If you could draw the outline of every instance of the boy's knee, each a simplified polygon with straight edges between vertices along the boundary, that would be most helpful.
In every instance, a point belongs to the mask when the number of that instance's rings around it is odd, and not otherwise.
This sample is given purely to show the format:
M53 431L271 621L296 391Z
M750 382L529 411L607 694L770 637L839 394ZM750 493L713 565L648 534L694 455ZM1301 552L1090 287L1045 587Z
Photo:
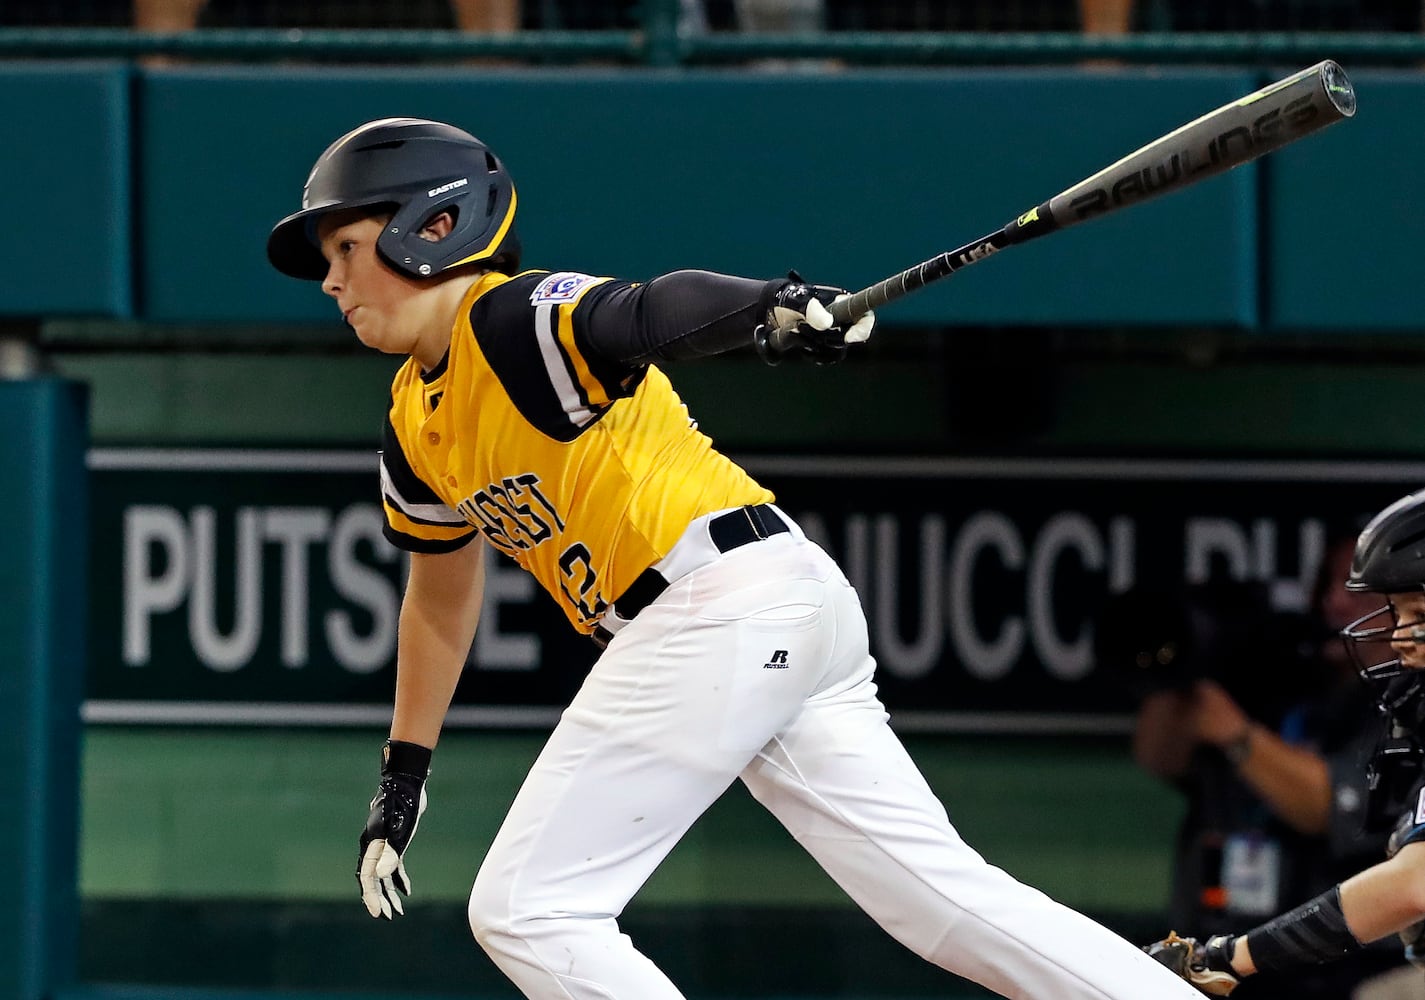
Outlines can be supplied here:
M493 942L500 937L507 937L513 935L509 887L492 878L485 876L483 871L477 876L468 902L467 916L472 933L483 949L489 951Z

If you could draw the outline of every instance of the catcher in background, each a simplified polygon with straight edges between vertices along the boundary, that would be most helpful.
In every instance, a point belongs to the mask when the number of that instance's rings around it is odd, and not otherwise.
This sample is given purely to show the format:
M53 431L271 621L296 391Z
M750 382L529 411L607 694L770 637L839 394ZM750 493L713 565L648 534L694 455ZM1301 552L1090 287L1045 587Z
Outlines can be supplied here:
M1166 636L1176 654L1167 667L1137 668L1129 679L1148 689L1140 704L1133 744L1136 762L1179 792L1187 805L1176 837L1168 924L1207 937L1246 928L1303 902L1381 859L1388 831L1366 833L1362 826L1368 794L1365 767L1379 738L1382 720L1370 687L1363 684L1339 631L1379 604L1378 596L1346 590L1359 526L1328 534L1305 614L1273 611L1265 587L1229 581L1187 587L1175 608L1180 624ZM1360 985L1404 964L1398 948L1385 941L1346 960L1256 979L1237 995L1298 1000L1347 1000Z
M1174 933L1144 950L1206 994L1229 996L1245 977L1261 972L1285 972L1355 954L1365 945L1398 933L1412 962L1425 968L1425 754L1419 741L1425 732L1425 490L1404 497L1375 516L1358 538L1346 587L1351 591L1385 594L1387 605L1353 622L1342 633L1365 681L1376 686L1388 729L1371 762L1366 827L1392 827L1384 861L1349 878L1298 907L1243 933L1217 935L1202 941ZM1408 996L1425 996L1425 974L1416 969Z
M606 645L530 771L476 876L468 911L474 938L526 996L543 1000L677 1000L680 991L617 927L624 907L701 813L739 777L861 907L916 954L1006 996L1047 1000L1137 1000L1196 996L1191 988L1127 941L991 866L966 845L889 726L876 694L864 612L843 574L754 481L700 433L658 365L756 344L770 361L767 328L794 330L792 350L832 363L872 331L872 316L837 329L827 308L843 292L792 278L767 281L681 270L639 284L579 273L520 270L514 185L500 160L471 134L435 121L385 118L344 135L320 157L307 180L302 210L278 223L268 241L269 260L284 274L320 282L363 344L409 358L394 378L380 466L387 538L412 554L400 617L394 716L358 854L357 879L371 916L400 914L410 885L403 862L423 809L432 754L479 620L486 543L532 573L580 631Z

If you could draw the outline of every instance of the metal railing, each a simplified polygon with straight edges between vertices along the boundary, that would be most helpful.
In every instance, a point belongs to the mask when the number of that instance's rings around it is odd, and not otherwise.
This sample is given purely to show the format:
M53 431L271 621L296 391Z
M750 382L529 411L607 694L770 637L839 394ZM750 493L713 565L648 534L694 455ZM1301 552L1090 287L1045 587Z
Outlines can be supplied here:
M1247 65L1306 63L1328 56L1356 66L1425 66L1425 32L1279 32L1257 33L1148 32L1114 36L1067 32L836 32L784 35L719 32L682 34L673 19L653 19L635 31L521 31L508 34L477 34L448 30L318 29L199 29L178 33L141 32L123 28L0 28L0 59L141 58L162 57L199 62L462 62L488 60L503 64L563 65L596 62L657 66L702 66L806 60L852 65L1060 65L1080 63Z

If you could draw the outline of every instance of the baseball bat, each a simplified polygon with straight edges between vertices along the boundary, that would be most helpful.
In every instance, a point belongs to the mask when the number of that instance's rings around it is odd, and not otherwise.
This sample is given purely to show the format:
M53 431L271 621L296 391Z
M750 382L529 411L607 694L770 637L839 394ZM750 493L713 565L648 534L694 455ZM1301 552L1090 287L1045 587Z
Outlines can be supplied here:
M1186 187L1246 163L1355 114L1356 100L1354 89L1341 65L1327 59L1207 114L1151 142L1023 214L995 232L937 256L861 290L829 307L838 326L847 326L868 311L895 300L1007 248ZM792 335L790 328L771 331L767 344L774 350L785 350Z

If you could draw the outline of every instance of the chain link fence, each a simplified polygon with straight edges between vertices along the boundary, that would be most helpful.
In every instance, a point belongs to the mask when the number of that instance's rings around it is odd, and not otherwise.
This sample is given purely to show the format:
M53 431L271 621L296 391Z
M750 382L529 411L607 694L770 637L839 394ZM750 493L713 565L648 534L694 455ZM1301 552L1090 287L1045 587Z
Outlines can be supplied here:
M1174 32L1178 31L1409 32L1422 30L1421 0L946 0L5 0L0 5L0 25L11 27L139 27L151 30L277 28L466 30L470 32L639 30L657 16L676 16L682 34L705 32L880 32L957 31L1040 32L1095 31Z

